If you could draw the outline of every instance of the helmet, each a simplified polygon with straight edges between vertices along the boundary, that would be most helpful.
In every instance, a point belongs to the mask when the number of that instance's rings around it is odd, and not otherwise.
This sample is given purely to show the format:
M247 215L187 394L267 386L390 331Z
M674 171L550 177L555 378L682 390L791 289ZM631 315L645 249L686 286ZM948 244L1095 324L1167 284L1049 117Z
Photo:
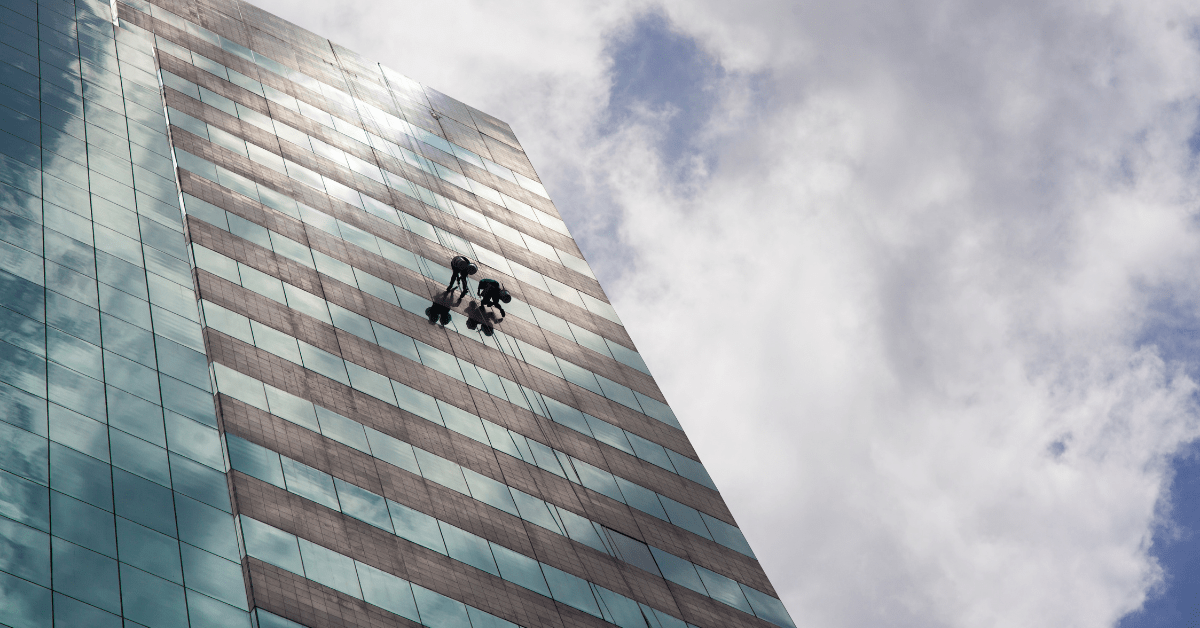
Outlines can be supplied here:
M475 275L478 271L478 267L472 263L467 266L466 275Z
M500 300L504 303L510 303L512 299L510 293L506 290L501 290Z

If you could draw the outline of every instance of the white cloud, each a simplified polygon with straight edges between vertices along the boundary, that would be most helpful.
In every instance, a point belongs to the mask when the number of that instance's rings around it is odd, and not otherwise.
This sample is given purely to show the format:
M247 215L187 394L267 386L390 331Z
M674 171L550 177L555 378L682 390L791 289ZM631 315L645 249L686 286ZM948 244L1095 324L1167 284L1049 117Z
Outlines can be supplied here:
M694 132L719 159L681 182L655 147L673 118L665 111L643 108L608 135L601 134L612 78L607 46L649 8L645 3L459 2L406 6L388 22L366 18L370 2L287 4L270 9L511 123L589 252L618 308L800 626L1109 626L1138 606L1161 574L1147 552L1170 481L1169 456L1200 433L1192 381L1151 347L1138 346L1157 294L1198 294L1197 184L1187 140L1195 129L1200 80L1195 8L1184 2L776 2L665 1L667 15L725 66L714 117Z

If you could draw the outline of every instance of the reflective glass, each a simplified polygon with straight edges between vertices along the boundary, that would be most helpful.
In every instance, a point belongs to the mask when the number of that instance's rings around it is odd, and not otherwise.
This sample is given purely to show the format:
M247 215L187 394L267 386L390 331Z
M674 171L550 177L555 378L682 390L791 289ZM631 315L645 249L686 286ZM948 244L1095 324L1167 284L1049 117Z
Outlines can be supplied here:
M117 558L116 533L113 513L111 513L53 490L50 495L52 518L52 533L57 536L112 558Z
M532 591L537 592L551 598L551 594L538 561L499 545L492 543L491 548L497 564L501 577Z
M553 599L598 617L603 617L589 585L585 580L557 569L548 565L543 565L543 570L550 588Z
M175 539L120 517L117 517L117 535L121 561L132 565L140 569L179 584L183 583L180 559L180 546Z
M86 626L90 628L122 628L122 619L118 616L56 592L53 596L53 610L55 618L55 626L62 627Z
M50 530L50 520L49 491L42 485L6 472L0 471L0 515L45 531Z
M177 522L180 540L206 550L230 560L239 560L239 553L234 532L233 519L230 514L182 495L176 495Z
M337 478L334 478L335 485L342 512L353 517L393 533L391 519L384 498L373 493Z
M396 534L401 537L442 554L447 554L447 549L440 530L438 522L435 518L398 503L391 500L386 500L390 513Z
M43 532L8 519L0 518L0 571L21 577L46 587L50 587L50 536Z
M111 466L57 443L50 443L50 460L51 464L50 483L51 488L103 509L111 511L113 507L113 489L111 477Z
M464 604L417 585L412 585L415 600L421 615L421 621L426 625L441 628L472 628Z
M286 487L289 491L335 510L340 510L332 476L286 457L282 457L281 461Z
M304 539L298 539L301 555L305 569L305 576L319 583L351 596L361 599L362 595L354 565L354 561L350 558Z
M420 622L411 586L408 582L375 568L356 561L357 574L362 587L363 599L367 602L415 622Z
M122 470L113 468L113 479L116 513L164 534L174 537L176 533L172 493L170 489Z
M499 575L495 561L489 548L489 544L485 539L444 522L438 522L450 557L492 574Z
M6 573L0 572L0 623L11 626L23 628L51 628L51 591L47 589Z
M247 554L293 573L305 574L296 537L242 515L239 519Z
M196 590L223 602L248 611L240 563L227 560L188 545L182 545L182 551L184 575L187 587Z
M121 613L117 561L82 547L58 538L52 538L52 565L55 590L59 591L92 605L113 613Z
M32 480L44 483L48 482L48 459L47 440L41 437L5 423L0 423L0 469L13 473Z
M181 586L127 565L121 564L120 571L123 612L124 616L151 628L188 628L186 603L183 590Z

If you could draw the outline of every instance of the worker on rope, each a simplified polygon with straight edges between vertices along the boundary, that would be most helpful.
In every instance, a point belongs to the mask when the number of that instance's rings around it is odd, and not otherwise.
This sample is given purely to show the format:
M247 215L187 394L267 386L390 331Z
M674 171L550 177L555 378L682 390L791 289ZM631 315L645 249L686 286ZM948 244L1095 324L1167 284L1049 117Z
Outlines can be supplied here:
M464 256L459 255L454 257L451 261L451 268L453 272L450 282L446 290L447 294L451 292L456 288L456 282L461 285L461 290L464 295L470 295L470 291L468 286L467 277L475 274L478 270L477 266Z
M507 316L501 304L511 302L511 295L503 287L500 283L492 279L484 279L479 282L480 307L492 306L499 310L501 317Z

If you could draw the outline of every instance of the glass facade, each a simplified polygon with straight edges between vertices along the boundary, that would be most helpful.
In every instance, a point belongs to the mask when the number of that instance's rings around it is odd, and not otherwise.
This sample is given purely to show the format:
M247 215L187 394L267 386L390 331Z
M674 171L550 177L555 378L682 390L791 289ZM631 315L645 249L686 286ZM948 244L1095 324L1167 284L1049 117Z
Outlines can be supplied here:
M234 0L178 1L0 0L0 512L0 626L305 627L337 626L714 628L728 626L794 626L507 124L245 3ZM478 263L469 296L445 292L458 254ZM497 280L511 295L504 318L480 304L479 279Z

